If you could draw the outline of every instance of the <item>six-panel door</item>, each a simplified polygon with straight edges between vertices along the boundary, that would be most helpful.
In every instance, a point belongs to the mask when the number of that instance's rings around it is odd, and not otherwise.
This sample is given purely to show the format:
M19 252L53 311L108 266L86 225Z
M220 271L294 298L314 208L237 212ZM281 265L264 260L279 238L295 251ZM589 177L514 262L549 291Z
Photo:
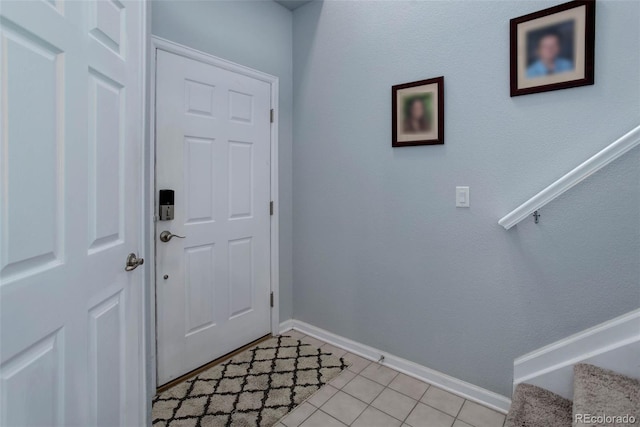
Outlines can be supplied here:
M141 155L143 122L142 27L146 5L139 1L3 1L0 7L1 113L0 264L0 426L97 426L141 425L144 408L141 365L142 271L124 272L127 254L141 250Z
M270 84L250 77L158 49L156 83L156 190L171 189L175 191L175 219L156 222L156 237L165 230L185 238L174 237L166 243L157 239L158 383L163 384L270 332L270 119Z

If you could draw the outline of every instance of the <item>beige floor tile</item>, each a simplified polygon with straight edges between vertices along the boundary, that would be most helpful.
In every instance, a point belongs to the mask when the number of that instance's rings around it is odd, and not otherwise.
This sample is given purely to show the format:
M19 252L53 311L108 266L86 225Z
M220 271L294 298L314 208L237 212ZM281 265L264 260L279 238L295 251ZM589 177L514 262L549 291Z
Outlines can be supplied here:
M429 387L429 384L427 384L414 378L408 376L404 374L400 373L394 379L389 385L389 387L414 399L418 400L422 397L425 392Z
M422 397L421 402L422 402L437 409L455 417L457 416L464 402L463 398L434 386L431 386Z
M460 420L456 420L453 425L452 427L474 427Z
M289 336L294 339L300 340L306 335L301 332L294 329L293 329L281 334L284 335Z
M418 403L405 422L413 427L451 427L454 421L453 417L424 404Z
M324 404L320 409L340 421L348 425L355 421L358 416L366 409L367 405L354 397L343 392L339 391Z
M339 358L343 356L347 353L346 350L337 347L330 344L325 344L320 348L324 351L327 351L331 353L335 356Z
M417 404L417 400L412 399L407 396L389 388L386 388L372 403L371 405L380 410L400 420L404 420Z
M399 427L402 422L370 406L356 419L356 421L350 426L355 427Z
M397 376L397 372L385 366L376 363L372 363L366 367L360 374L364 376L385 386L386 386Z
M328 383L331 385L339 389L343 388L346 384L352 380L356 375L353 371L345 370L337 376L332 380Z
M364 369L373 362L366 359L351 353L348 353L343 356L343 358L349 365L348 369L356 373L360 373Z
M505 419L505 415L475 403L467 400L464 404L458 416L460 420L470 424L475 427L502 427Z
M307 402L311 404L316 407L320 407L334 395L339 390L330 385L325 385L315 392L312 396L307 399Z
M347 385L342 388L343 391L367 403L371 403L384 389L384 386L362 376L358 375L350 381Z
M303 402L290 413L281 420L280 422L288 427L297 427L301 424L311 415L318 409L308 403Z
M334 418L323 412L318 410L307 419L300 427L341 427L346 426Z
M319 348L326 343L313 337L307 336L305 336L300 339L303 343L309 344L317 348Z

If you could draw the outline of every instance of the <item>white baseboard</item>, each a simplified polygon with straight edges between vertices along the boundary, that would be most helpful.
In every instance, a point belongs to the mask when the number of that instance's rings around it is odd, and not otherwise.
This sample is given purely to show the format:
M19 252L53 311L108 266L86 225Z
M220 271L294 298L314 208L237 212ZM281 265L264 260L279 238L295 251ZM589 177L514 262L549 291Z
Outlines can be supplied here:
M573 396L573 365L580 362L593 364L600 367L613 370L627 376L640 379L640 308L556 342L517 358L514 362L514 389L517 384L527 382L544 388L571 400Z
M294 323L293 319L289 319L280 323L280 326L279 331L281 334L290 330L293 329L293 325Z
M372 361L378 361L381 355L384 355L384 365L407 375L436 386L470 400L504 413L508 411L511 401L506 397L466 382L418 364L410 361L341 336L298 320L292 319L280 323L280 329L282 333L292 329L313 337Z

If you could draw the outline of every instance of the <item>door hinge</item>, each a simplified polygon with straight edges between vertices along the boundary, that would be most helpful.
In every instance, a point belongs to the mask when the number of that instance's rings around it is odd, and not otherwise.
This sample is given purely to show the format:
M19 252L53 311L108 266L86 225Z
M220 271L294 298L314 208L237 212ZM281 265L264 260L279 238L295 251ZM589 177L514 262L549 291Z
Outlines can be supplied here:
M274 121L274 109L271 109L270 112L270 123L273 123Z
M270 201L270 214L271 216L274 215L274 202L272 201Z
M274 307L274 294L272 291L270 294L270 307Z

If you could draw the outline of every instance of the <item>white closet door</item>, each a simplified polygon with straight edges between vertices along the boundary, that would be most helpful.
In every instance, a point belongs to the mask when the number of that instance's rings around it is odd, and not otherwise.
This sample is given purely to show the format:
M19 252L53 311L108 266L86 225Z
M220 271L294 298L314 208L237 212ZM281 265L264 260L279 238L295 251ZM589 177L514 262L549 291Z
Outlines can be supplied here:
M141 426L145 406L142 383L142 268L125 272L125 261L129 253L141 254L141 175L143 136L142 72L144 3L140 1L2 1L0 8L1 107L0 276L0 426Z

